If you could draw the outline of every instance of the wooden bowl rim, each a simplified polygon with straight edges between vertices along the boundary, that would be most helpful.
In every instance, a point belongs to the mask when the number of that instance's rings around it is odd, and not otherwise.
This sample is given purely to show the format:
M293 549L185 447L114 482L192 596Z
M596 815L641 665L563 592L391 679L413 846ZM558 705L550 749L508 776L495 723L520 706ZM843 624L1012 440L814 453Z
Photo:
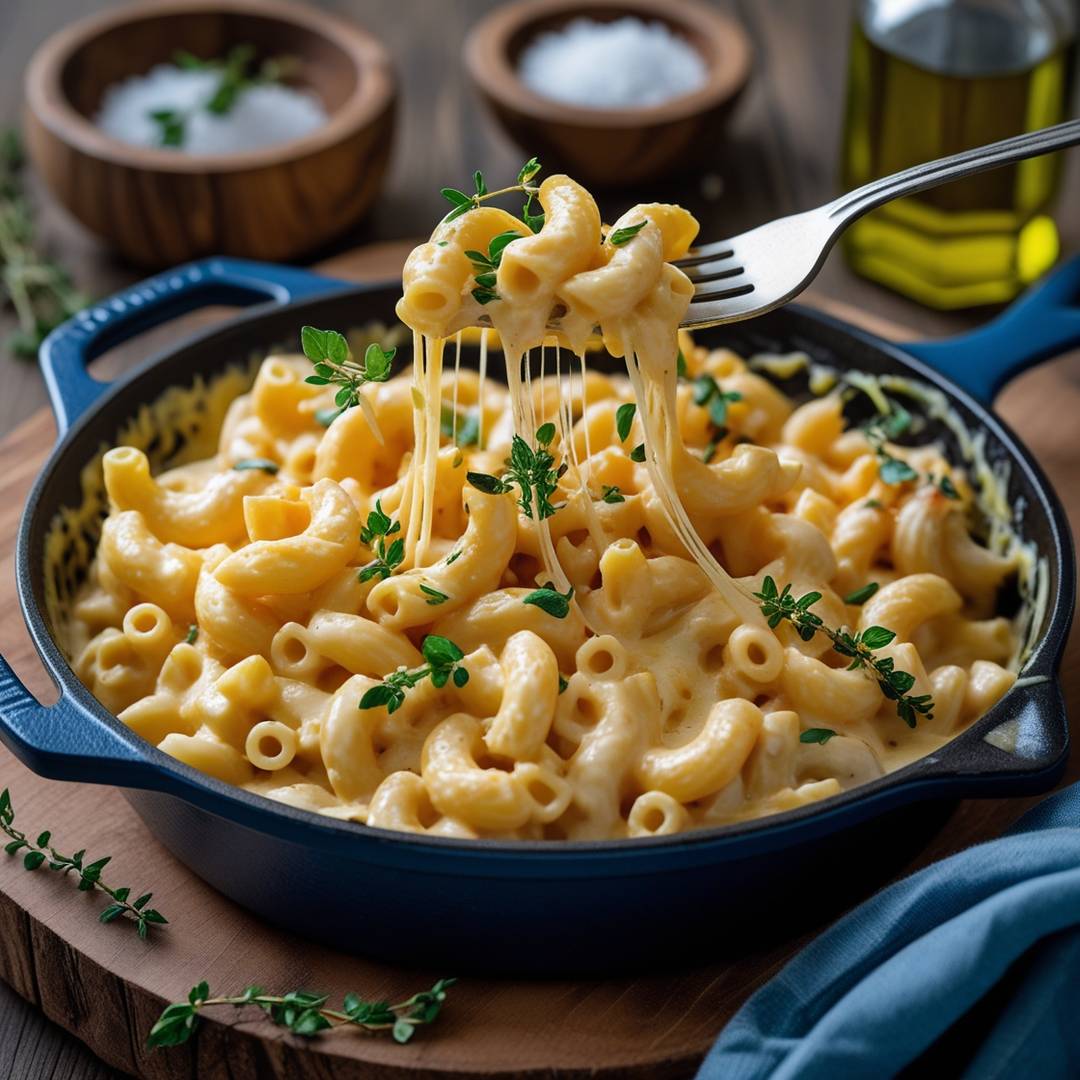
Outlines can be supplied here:
M279 0L147 0L75 21L52 35L35 52L26 71L26 107L59 140L91 157L133 169L180 174L219 174L268 167L300 159L334 146L377 121L396 96L396 82L390 54L383 44L365 28L322 11ZM73 54L98 36L121 25L163 16L222 12L259 15L294 24L324 38L346 53L359 74L356 91L342 106L329 115L327 122L306 136L239 153L201 154L133 145L108 136L72 105L62 87L61 73Z
M679 121L708 111L735 97L743 88L750 74L752 48L747 34L736 20L692 0L520 0L496 8L473 26L466 38L464 52L467 69L477 86L492 99L538 121L582 128L644 129ZM706 83L697 90L654 106L623 108L593 108L563 103L538 94L523 83L510 61L508 43L513 36L541 18L596 9L609 8L671 25L687 27L712 40L724 60L720 65L707 61Z

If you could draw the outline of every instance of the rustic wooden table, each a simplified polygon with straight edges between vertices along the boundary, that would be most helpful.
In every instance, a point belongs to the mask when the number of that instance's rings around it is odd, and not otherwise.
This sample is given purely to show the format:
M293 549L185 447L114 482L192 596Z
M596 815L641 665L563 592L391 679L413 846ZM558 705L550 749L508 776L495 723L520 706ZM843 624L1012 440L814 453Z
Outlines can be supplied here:
M748 27L756 53L753 78L738 111L729 143L718 151L712 172L650 193L687 205L701 220L705 236L728 234L780 215L814 206L834 194L852 0L717 0ZM440 212L439 186L462 183L477 166L494 178L517 169L522 155L487 119L464 81L459 48L465 32L494 0L396 0L392 5L376 0L319 0L323 5L359 20L384 39L394 55L400 79L401 101L393 163L386 189L369 220L334 248L341 251L365 242L413 236ZM15 1078L59 1076L76 1080L96 1080L117 1075L0 983L0 1075ZM0 126L19 123L21 108L24 64L41 41L68 21L112 5L106 0L66 0L64 4L6 0L0 20ZM92 295L106 295L142 276L116 260L35 187L41 233L72 271L79 286ZM958 331L987 317L979 313L935 314L857 278L834 255L817 282L820 293L934 336ZM46 402L42 382L33 366L0 354L0 437ZM1080 250L1080 202L1063 199L1060 219L1066 252ZM1075 190L1080 174L1080 155L1073 155L1066 176L1066 190ZM12 327L10 315L1 313L0 336Z

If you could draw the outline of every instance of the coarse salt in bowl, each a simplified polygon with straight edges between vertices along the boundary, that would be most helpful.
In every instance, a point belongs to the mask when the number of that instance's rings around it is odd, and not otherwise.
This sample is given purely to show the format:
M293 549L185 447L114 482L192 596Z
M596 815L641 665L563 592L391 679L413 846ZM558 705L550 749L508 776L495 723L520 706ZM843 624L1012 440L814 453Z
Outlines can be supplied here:
M543 32L525 46L518 61L518 72L523 82L538 94L574 105L593 108L629 108L658 105L701 88L707 77L706 65L696 49L661 22L629 15L607 22L584 17L573 19L560 29Z
M526 156L538 155L548 170L564 170L590 186L626 186L648 182L677 171L686 171L713 159L721 151L727 119L749 77L752 53L748 37L737 21L699 0L514 0L493 7L470 31L463 50L467 69L477 91Z
M131 145L157 147L162 145L160 125L152 118L155 112L168 109L186 116L184 142L175 150L192 154L222 154L255 150L308 135L327 121L327 113L318 97L309 91L273 83L256 83L241 90L231 108L220 116L206 109L220 82L220 71L210 68L189 69L170 64L158 64L145 74L132 76L110 86L104 92L95 123L105 134Z

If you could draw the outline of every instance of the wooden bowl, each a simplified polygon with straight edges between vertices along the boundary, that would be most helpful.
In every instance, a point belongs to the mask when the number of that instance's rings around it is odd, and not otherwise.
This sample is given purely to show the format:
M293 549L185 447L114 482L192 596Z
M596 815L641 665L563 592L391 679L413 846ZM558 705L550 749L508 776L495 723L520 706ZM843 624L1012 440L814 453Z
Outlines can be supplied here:
M470 31L465 44L465 63L475 86L506 130L527 154L538 154L547 170L556 163L587 184L613 186L637 183L695 165L716 148L726 119L749 76L752 49L741 26L703 4L682 0L523 0L496 8ZM557 29L579 16L609 22L627 15L664 23L700 52L706 63L706 82L700 89L658 105L620 109L596 109L566 104L539 95L524 84L517 74L517 61L524 47L539 33Z
M273 0L167 0L132 5L75 23L49 38L33 56L26 75L26 135L31 158L58 199L75 217L132 261L156 268L207 254L227 254L271 260L288 259L320 246L357 221L371 205L381 185L390 151L396 90L390 56L376 39L358 26L306 6ZM240 42L254 45L260 56L289 55L301 60L298 82L320 97L330 119L310 135L253 151L224 155L202 155L129 145L105 135L92 121L106 87L170 59L179 48L205 58L219 57Z

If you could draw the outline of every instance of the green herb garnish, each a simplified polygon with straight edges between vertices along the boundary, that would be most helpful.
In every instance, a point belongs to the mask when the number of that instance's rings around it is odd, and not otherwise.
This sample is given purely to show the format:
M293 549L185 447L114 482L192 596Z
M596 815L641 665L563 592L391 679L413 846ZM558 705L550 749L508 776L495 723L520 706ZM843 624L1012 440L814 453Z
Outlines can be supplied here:
M568 615L570 608L570 602L574 594L573 586L564 594L558 591L552 582L547 582L543 587L532 592L523 598L523 603L539 607L548 614L556 618L564 618Z
M824 728L810 728L801 732L799 739L800 743L809 744L819 744L824 745L832 738L836 736L837 732L832 729Z
M493 237L489 244L487 253L469 249L463 252L472 262L476 286L472 291L473 296L481 305L500 298L495 290L496 276L504 250L513 241L521 238L521 234L513 231L506 231Z
M632 461L639 463L645 462L646 458L644 442L634 447L629 456Z
M559 673L558 680L558 693L561 695L568 687L568 681L562 673Z
M931 695L908 695L914 685L916 677L905 671L895 669L892 657L877 657L874 652L891 643L896 636L894 631L878 626L871 626L860 632L852 633L844 628L834 629L824 625L823 620L809 610L823 595L815 590L797 599L791 593L790 582L780 591L771 576L765 576L761 592L754 594L770 627L774 629L783 621L789 621L804 641L810 641L816 633L822 633L830 640L835 651L851 660L847 670L865 669L872 673L885 697L896 702L898 716L912 729L916 726L918 715L932 719L933 702Z
M615 504L625 502L625 498L618 485L603 485L602 494L601 498L604 503Z
M526 225L533 233L539 232L544 223L544 213L535 211L534 200L540 188L530 183L542 168L534 156L519 171L516 184L493 191L489 191L481 172L474 173L474 191L471 195L458 189L448 187L440 189L442 196L453 206L443 220L449 222L489 200L503 195L518 192L526 196L521 218ZM485 304L496 297L478 301Z
M885 445L886 441L894 440L908 430L912 423L911 414L895 401L888 400L889 411L863 427L864 432L878 458L880 479L886 484L897 485L917 479L919 474L906 462L890 453Z
M358 579L362 584L377 576L382 580L388 578L404 559L404 539L400 537L392 541L388 547L386 543L387 539L400 531L400 522L394 521L382 511L381 500L377 499L374 510L370 511L366 522L361 529L361 541L373 551L375 558L359 570Z
M404 704L406 692L428 677L436 688L442 688L451 679L456 687L463 687L469 681L469 672L459 663L465 658L462 650L447 638L436 635L427 635L421 645L421 652L427 663L420 667L410 670L402 668L385 676L383 681L369 688L360 699L359 708L364 710L385 705L388 713L393 713Z
M874 509L882 509L883 505L881 501L875 498L866 499L863 505L865 508Z
M742 394L737 391L725 391L721 389L714 378L708 374L702 374L693 380L693 403L708 409L710 420L715 427L726 434L727 412L728 404L742 400Z
M450 599L449 595L431 586L421 583L419 586L421 592L427 597L427 604L433 606L439 605Z
M351 1025L372 1033L389 1031L396 1042L406 1043L413 1037L416 1028L434 1022L443 1007L447 991L457 980L439 979L430 990L419 993L400 1003L390 1004L384 1001L366 1001L354 993L345 994L341 1010L325 1008L328 996L298 990L282 995L270 995L260 986L249 986L241 994L233 996L212 996L205 980L190 991L187 1000L167 1006L151 1029L147 1042L149 1048L177 1046L187 1042L198 1028L200 1010L208 1006L228 1005L237 1008L253 1005L262 1009L273 1023L301 1036L311 1037L326 1029Z
M175 52L173 58L177 66L189 70L213 70L218 72L218 81L210 97L201 105L186 109L169 108L150 110L147 115L158 127L159 145L163 147L181 147L186 139L188 122L202 109L213 115L221 116L231 112L242 93L255 86L282 82L297 69L297 60L283 56L266 59L254 74L248 73L256 53L252 44L241 44L232 48L223 60L204 60L185 50Z
M150 926L166 924L168 920L156 910L147 906L153 893L145 893L133 901L128 901L132 890L128 887L112 888L101 880L102 870L112 860L110 855L89 863L85 862L85 850L78 851L70 857L62 855L51 845L51 832L41 832L34 841L14 826L15 814L8 789L4 789L0 794L0 830L10 839L4 849L9 856L23 852L22 861L25 870L33 871L45 866L64 875L74 872L79 879L78 890L85 892L97 890L106 894L112 902L99 914L99 922L108 923L125 914L134 921L139 937L146 940Z
M23 186L25 159L17 131L10 129L0 132L0 297L11 301L19 326L5 341L14 355L34 359L45 337L60 324L83 308L88 300L74 288L69 272L57 262L44 256L36 239L32 211Z
M384 350L376 343L368 344L362 366L351 359L347 341L341 333L331 330L321 330L305 325L301 331L301 343L304 354L313 363L314 373L306 378L304 382L318 386L337 385L334 401L338 409L342 411L359 404L360 389L366 382L385 382L389 379L396 348Z
M879 584L876 582L871 582L861 588L856 590L844 597L844 603L851 605L862 605L874 595L879 590Z
M677 360L677 378L685 378L687 375L687 363L684 354L680 348L677 353L676 362Z
M475 445L479 446L479 424L480 416L478 407L455 411L451 404L443 403L440 414L440 430L443 437L454 440L454 444L461 448ZM455 416L458 421L455 426Z
M646 226L648 220L644 220L639 223L614 230L607 238L611 245L616 247L624 245Z
M960 500L961 496L949 477L946 475L936 478L931 474L928 478L930 482L936 486L945 497L951 500Z
M511 491L514 484L520 489L518 504L526 516L532 519L534 501L541 520L551 516L562 507L550 503L550 497L557 489L559 480L566 470L565 463L555 469L555 460L548 447L555 434L554 424L546 423L536 431L537 450L533 450L518 434L513 435L510 457L505 460L507 471L500 477L482 473L467 472L467 480L477 489L489 494L501 494Z
M616 415L616 429L621 441L625 442L631 430L636 413L636 403L624 403L617 408Z
M232 467L235 471L243 471L256 470L263 471L271 475L278 474L280 467L276 462L269 459L261 458L253 458L251 459L243 459L234 463Z
M193 645L196 641L200 630L196 624L190 624L184 640L186 644Z

